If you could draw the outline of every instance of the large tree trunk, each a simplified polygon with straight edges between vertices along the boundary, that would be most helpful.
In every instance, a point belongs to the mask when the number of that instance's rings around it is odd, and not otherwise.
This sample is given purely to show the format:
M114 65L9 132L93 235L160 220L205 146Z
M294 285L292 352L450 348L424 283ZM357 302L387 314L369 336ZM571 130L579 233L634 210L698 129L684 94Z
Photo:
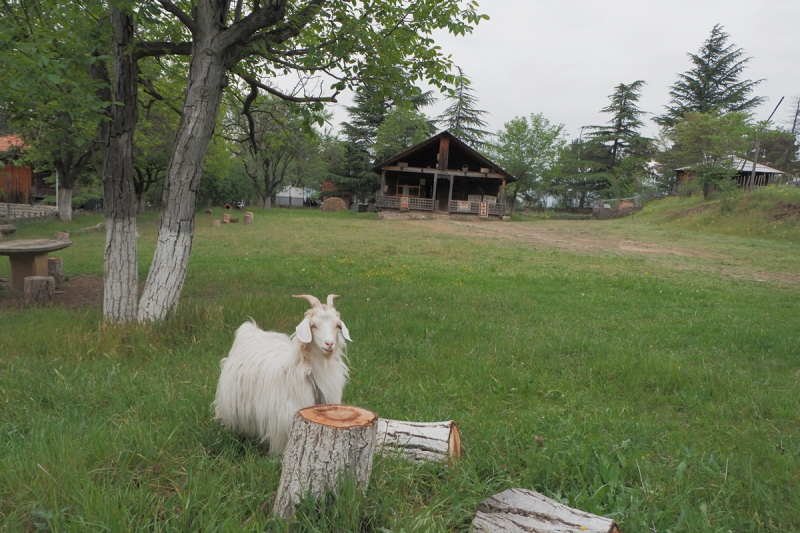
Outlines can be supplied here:
M135 192L132 159L133 139L137 116L137 64L127 48L133 36L134 26L132 17L115 6L111 6L110 13L114 30L113 45L115 77L113 89L114 101L122 103L110 107L111 122L107 125L107 136L101 140L103 155L104 204L106 224L106 238L104 272L104 316L106 320L123 323L135 320L137 309L138 283L138 269L136 231L137 202Z
M204 31L199 31L194 44L182 115L171 159L168 166L163 196L163 204L156 248L144 290L139 304L138 317L140 321L160 321L176 308L182 290L191 251L199 186L206 154L214 130L225 81L225 59L213 39L220 30L218 26L210 24Z

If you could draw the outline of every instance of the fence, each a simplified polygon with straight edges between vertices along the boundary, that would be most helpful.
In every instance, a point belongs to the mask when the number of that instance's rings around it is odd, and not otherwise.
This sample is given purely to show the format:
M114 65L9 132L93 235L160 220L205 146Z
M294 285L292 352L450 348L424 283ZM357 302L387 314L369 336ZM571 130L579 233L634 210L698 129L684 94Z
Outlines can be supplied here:
M601 199L593 201L592 206L592 215L599 219L607 219L623 217L642 209L644 204L652 200L666 196L666 193L652 191L650 192L632 197L620 199Z

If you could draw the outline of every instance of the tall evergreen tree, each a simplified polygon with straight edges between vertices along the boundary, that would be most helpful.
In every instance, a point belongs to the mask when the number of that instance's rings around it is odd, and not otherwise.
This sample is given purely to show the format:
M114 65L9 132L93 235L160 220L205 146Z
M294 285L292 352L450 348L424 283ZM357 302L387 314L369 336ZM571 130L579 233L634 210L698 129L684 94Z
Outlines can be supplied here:
M456 86L454 92L445 96L446 100L450 102L448 107L436 118L437 123L452 134L476 148L484 146L491 133L483 129L489 124L482 118L487 112L475 108L478 100L474 94L475 90L470 87L471 83L461 68L457 66Z
M744 80L740 78L750 58L745 56L743 50L728 42L729 35L723 31L723 26L718 24L713 27L710 36L696 54L687 54L695 67L679 76L678 82L670 88L671 105L666 106L667 112L654 120L662 126L671 127L688 113L737 112L750 112L764 101L763 97L751 96L752 91L764 80Z
M418 112L424 107L431 105L436 99L432 91L423 92L409 82L405 85L388 88L372 84L360 86L353 97L354 105L346 108L351 121L342 123L342 135L345 142L345 155L348 167L342 176L331 176L335 181L348 184L352 190L368 195L374 193L379 185L379 179L369 170L380 157L376 150L376 143L379 128L398 106L409 107L413 112Z
M649 146L649 139L644 138L638 131L644 124L639 118L646 113L639 109L637 105L641 95L641 89L646 83L640 79L629 84L621 83L615 88L615 92L609 96L612 104L602 109L602 113L609 113L612 117L605 126L589 126L589 138L594 141L606 145L610 152L610 166L615 166L624 158L629 155L639 154Z

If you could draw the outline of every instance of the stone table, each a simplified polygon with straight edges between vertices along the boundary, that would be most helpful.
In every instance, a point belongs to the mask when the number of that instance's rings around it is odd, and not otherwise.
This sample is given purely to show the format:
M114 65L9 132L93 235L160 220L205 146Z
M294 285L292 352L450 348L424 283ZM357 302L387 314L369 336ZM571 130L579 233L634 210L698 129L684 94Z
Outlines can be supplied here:
M9 256L11 267L12 290L19 293L24 292L24 279L29 276L48 276L48 253L66 248L71 245L72 241L66 241L43 239L31 239L29 240L18 240L0 241L0 254Z

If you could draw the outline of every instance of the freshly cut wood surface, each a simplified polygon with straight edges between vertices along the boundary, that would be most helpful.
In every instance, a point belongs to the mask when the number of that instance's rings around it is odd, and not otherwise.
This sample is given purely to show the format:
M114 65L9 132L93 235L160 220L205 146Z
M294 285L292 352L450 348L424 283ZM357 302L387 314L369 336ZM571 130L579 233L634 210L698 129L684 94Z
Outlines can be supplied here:
M330 427L338 427L342 428L359 427L374 424L377 419L377 415L371 411L357 407L346 405L317 405L299 410L298 415L310 421Z
M532 490L515 488L504 491L485 500L480 504L472 525L472 531L477 533L621 533L617 523L613 520L571 508Z

